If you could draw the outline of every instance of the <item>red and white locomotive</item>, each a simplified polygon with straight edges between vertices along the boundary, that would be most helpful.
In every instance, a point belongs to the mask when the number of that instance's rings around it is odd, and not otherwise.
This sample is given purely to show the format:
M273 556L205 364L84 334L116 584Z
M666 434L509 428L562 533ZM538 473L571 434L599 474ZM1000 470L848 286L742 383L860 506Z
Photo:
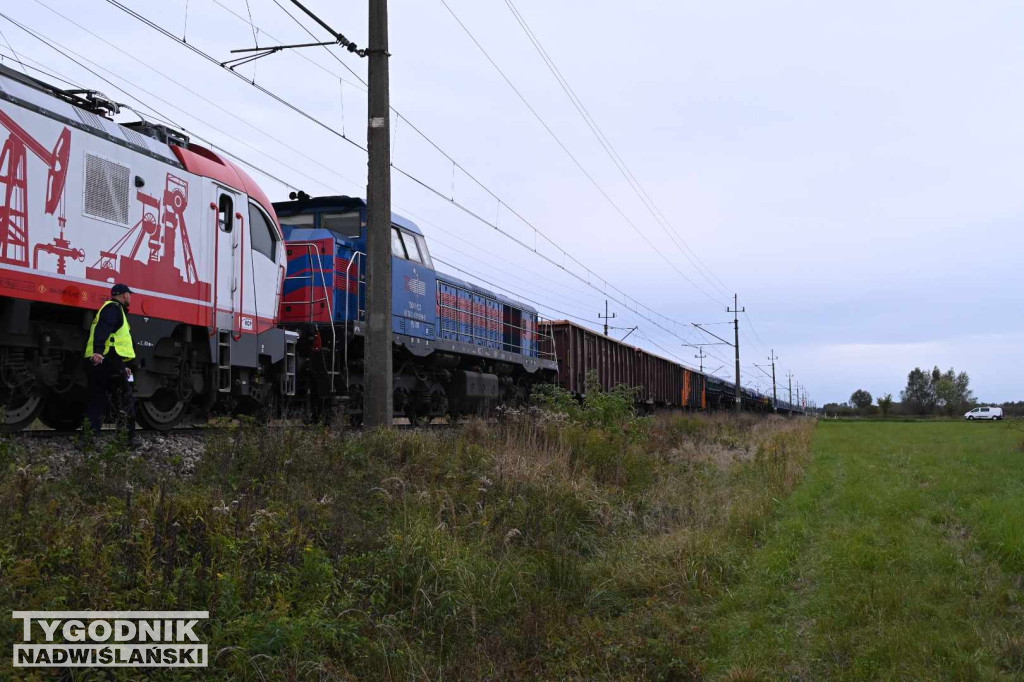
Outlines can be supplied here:
M271 202L250 176L229 160L190 141L181 133L143 121L119 126L108 117L118 106L95 93L62 91L0 65L0 335L0 402L4 407L2 427L12 431L38 418L54 429L80 426L86 400L82 355L92 316L107 298L112 282L125 282L134 292L130 321L137 351L136 391L139 421L150 428L170 428L192 409L207 412L219 403L234 408L263 404L273 395L294 394L296 334L277 327L286 262L281 231Z

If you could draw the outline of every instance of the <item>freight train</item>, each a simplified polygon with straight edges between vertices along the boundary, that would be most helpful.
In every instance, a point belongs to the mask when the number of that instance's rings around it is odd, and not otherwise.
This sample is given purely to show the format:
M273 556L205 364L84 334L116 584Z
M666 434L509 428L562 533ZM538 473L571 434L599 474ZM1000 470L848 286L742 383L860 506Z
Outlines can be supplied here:
M301 411L322 418L343 411L356 422L361 417L365 300L366 204L345 196L316 197L294 192L290 201L273 203L243 169L221 154L196 144L180 131L144 120L118 125L112 119L119 105L95 92L65 91L0 65L0 381L1 429L18 430L38 419L52 428L67 429L81 425L85 403L84 347L91 321L115 281L128 284L135 293L129 317L136 351L135 389L138 421L146 428L169 429L184 419L224 413ZM643 386L640 401L649 406L707 409L721 403L715 390L720 381L572 324L541 321L536 308L436 270L424 234L410 221L395 214L391 230L395 411L415 423L442 416L487 412L493 405L523 403L534 384L556 382L578 393L587 369L597 369L604 383Z

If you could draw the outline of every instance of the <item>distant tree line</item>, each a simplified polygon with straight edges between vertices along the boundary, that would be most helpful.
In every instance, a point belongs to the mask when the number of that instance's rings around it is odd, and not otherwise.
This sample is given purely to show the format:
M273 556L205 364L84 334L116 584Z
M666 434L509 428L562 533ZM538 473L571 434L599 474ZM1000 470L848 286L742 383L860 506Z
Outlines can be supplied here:
M949 416L969 410L975 403L974 395L969 387L970 379L966 372L956 373L952 367L944 373L936 366L929 374L917 367L909 373L906 387L901 393L901 400L906 414L927 415L938 413Z
M868 391L861 389L854 391L847 403L828 403L823 408L827 415L844 416L906 415L919 416L938 415L951 416L960 415L978 404L970 387L970 378L966 372L956 372L952 367L944 372L936 366L929 372L916 367L908 374L906 387L900 392L899 402L895 401L890 393L875 399ZM1024 416L1024 401L1002 403L1005 416Z

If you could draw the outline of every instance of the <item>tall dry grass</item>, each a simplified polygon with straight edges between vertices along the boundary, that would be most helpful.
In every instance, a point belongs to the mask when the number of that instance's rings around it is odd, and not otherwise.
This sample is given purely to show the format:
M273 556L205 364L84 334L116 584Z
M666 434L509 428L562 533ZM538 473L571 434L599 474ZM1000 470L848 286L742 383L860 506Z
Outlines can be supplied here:
M593 400L594 413L570 414L539 410L507 415L499 424L475 422L456 430L340 434L324 430L269 429L255 423L213 436L190 473L122 451L83 454L77 464L54 476L46 452L0 441L0 602L12 609L209 609L212 666L203 676L224 679L677 679L701 674L699 611L737 578L745 555L770 525L775 500L795 487L808 460L811 421L699 415L638 419L612 400ZM13 638L13 624L2 623L0 630Z

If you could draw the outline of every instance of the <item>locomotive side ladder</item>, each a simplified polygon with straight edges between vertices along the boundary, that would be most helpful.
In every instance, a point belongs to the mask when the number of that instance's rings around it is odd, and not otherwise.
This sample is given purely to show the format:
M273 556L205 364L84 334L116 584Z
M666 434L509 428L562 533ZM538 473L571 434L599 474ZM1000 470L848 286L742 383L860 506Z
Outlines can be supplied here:
M217 330L218 339L217 344L217 390L222 393L227 393L231 391L232 383L231 360L231 331Z

